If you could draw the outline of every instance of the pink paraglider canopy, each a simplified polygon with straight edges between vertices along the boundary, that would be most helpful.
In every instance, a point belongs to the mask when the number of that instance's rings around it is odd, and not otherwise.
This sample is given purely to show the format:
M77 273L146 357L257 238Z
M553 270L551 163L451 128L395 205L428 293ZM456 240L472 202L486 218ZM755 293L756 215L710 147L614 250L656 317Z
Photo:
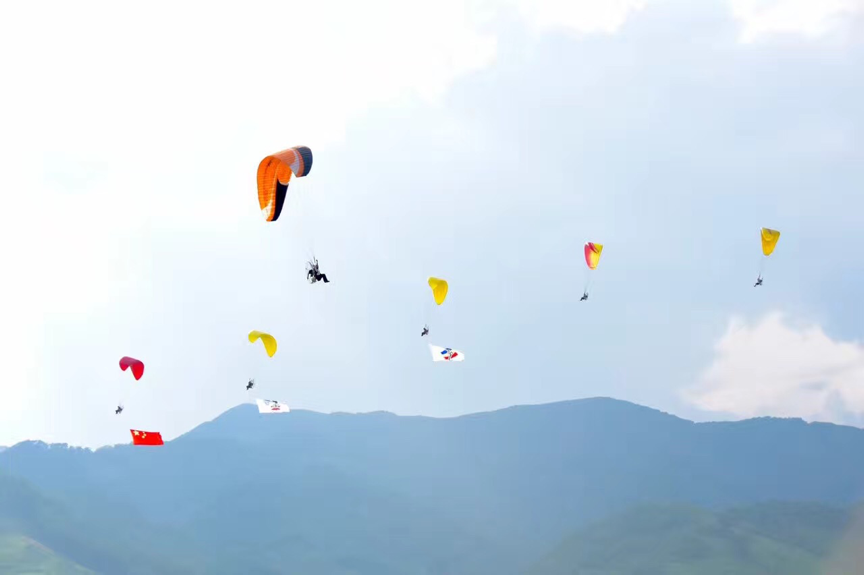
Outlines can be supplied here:
M142 361L129 357L122 357L119 362L120 368L125 372L127 368L131 368L132 373L136 380L140 380L144 372L144 364Z

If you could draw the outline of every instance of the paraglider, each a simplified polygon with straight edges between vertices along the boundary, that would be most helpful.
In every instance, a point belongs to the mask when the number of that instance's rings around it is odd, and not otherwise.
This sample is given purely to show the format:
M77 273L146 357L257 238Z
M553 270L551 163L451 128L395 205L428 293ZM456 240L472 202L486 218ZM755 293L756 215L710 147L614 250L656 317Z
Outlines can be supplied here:
M589 270L589 272L597 269L604 245L591 242L586 242L584 246L584 253L586 264ZM586 279L585 287L580 301L587 301L589 294L589 287L591 278L590 274Z
M442 279L431 277L428 280L428 285L432 290L434 299L437 305L442 305L446 298L449 288L448 282Z
M449 289L449 285L446 280L434 277L429 277L427 281L428 285L432 292L434 302L437 306L441 306L444 302L447 296ZM425 336L429 334L429 327L426 323L421 333L421 337ZM432 312L427 308L425 313L427 317Z
M254 379L249 379L248 383L247 381L246 390L248 391L250 390L255 386Z
M779 239L780 235L779 231L763 227L761 230L761 243L764 256L770 256L773 252Z
M121 370L125 371L130 368L133 375L136 380L140 380L144 372L144 364L139 360L125 356L120 359L119 364Z
M266 157L259 164L257 175L257 183L259 204L263 215L268 222L275 221L279 218L283 207L289 183L292 176L303 177L309 174L312 166L313 159L311 150L304 146L297 146Z
M259 339L261 340L268 355L268 356L273 357L277 350L277 343L275 338L270 334L255 330L254 330L249 333L248 338L250 343L254 343Z
M326 274L321 273L319 269L319 264L317 258L313 258L307 262L307 280L311 284L317 283L317 282L322 280L326 283L329 283L329 279L327 278Z
M763 227L760 232L760 236L763 256L760 260L760 267L758 276L754 287L761 286L763 282L763 276L765 263L767 259L773 252L779 239L780 235L779 231Z
M597 268L603 248L603 244L596 244L592 242L586 242L584 249L586 263L590 270L594 270Z

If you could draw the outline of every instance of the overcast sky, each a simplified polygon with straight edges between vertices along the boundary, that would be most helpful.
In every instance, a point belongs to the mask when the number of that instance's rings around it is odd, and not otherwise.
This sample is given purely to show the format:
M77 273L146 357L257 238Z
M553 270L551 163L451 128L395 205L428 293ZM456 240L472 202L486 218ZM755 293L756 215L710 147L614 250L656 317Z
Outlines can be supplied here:
M129 427L163 432L170 439L256 395L323 412L380 410L438 416L600 395L625 399L698 420L773 415L864 425L864 307L861 303L864 254L864 3L860 0L441 0L433 3L392 0L293 2L242 2L225 11L212 3L13 3L0 16L0 154L2 273L0 294L0 445L31 438L89 446L129 442ZM313 148L312 174L291 184L286 209L275 224L262 221L254 177L260 158L296 144ZM606 245L588 303L578 301L586 277L581 245L588 239ZM751 287L759 270L761 225L783 232L761 288ZM429 342L465 351L464 364L432 363L421 328L430 323ZM310 286L304 279L304 259L314 251L332 282ZM245 338L253 328L272 333L280 343L274 359ZM426 280L431 274L450 280L446 304L435 307ZM124 354L143 359L147 370L139 383L117 366ZM246 378L255 376L257 395L244 392Z

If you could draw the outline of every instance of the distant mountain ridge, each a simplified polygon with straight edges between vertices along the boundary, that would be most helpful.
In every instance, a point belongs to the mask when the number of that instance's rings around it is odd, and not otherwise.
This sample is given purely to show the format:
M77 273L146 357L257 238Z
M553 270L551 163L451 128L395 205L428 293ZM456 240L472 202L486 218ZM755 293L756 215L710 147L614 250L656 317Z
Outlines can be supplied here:
M623 400L606 397L594 397L541 404L527 404L449 417L441 417L418 415L401 415L384 410L379 410L368 412L340 412L325 413L302 409L295 409L290 413L327 417L387 417L405 420L418 420L449 421L481 418L508 413L541 409L553 411L580 409L595 405L623 412L630 410L634 413L650 414L657 417L672 419L682 423L699 426L734 425L763 421L784 422L807 426L825 426L850 429L864 432L864 429L853 426L823 422L809 422L797 417L762 416L738 421L719 421L697 422L681 418L668 412ZM227 410L212 420L203 422L172 441L194 434L198 434L214 425L221 425L247 419L250 413L257 413L256 405L249 403L241 403ZM23 444L37 446L48 449L57 448L90 451L97 451L123 446L131 446L131 442L122 444L104 446L96 449L75 446L65 443L50 443L40 440L25 440L11 446L0 446L0 452Z
M677 503L713 509L773 500L810 501L846 506L864 498L864 429L790 419L763 418L729 423L696 423L631 403L601 398L520 407L450 418L399 416L384 412L361 414L323 414L300 410L277 416L260 416L253 405L239 405L157 449L123 445L89 450L25 441L0 453L0 469L11 470L79 517L152 526L183 545L154 544L168 564L177 565L177 552L196 559L189 573L276 572L273 561L294 572L337 573L516 573L527 569L575 530L643 503Z

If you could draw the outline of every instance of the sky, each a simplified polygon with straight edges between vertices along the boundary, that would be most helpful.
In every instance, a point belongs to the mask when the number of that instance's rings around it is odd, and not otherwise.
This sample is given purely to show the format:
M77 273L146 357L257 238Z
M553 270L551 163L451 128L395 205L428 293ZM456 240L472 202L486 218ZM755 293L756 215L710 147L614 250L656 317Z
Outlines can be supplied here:
M131 4L100 2L4 5L0 26L2 90L0 94L0 267L0 446L31 438L92 447L129 441L129 428L159 431L169 440L253 397L277 399L301 409L442 416L594 396L621 398L700 421L772 415L864 426L864 313L859 290L864 274L864 5L862 0L616 0L444 0L429 4L393 0L244 2L228 11L205 2ZM312 147L315 162L309 176L294 181L279 221L264 222L257 203L255 172L262 157L297 144ZM605 244L588 302L578 302L587 277L581 248L587 240ZM758 289L761 226L783 233ZM432 363L427 342L465 351L462 364ZM274 334L280 345L273 359L246 338L255 329ZM332 283L309 286L304 261L314 252ZM451 289L444 306L434 306L427 277L446 277ZM141 382L117 366L125 354L146 362ZM247 378L256 378L256 394L244 391Z

